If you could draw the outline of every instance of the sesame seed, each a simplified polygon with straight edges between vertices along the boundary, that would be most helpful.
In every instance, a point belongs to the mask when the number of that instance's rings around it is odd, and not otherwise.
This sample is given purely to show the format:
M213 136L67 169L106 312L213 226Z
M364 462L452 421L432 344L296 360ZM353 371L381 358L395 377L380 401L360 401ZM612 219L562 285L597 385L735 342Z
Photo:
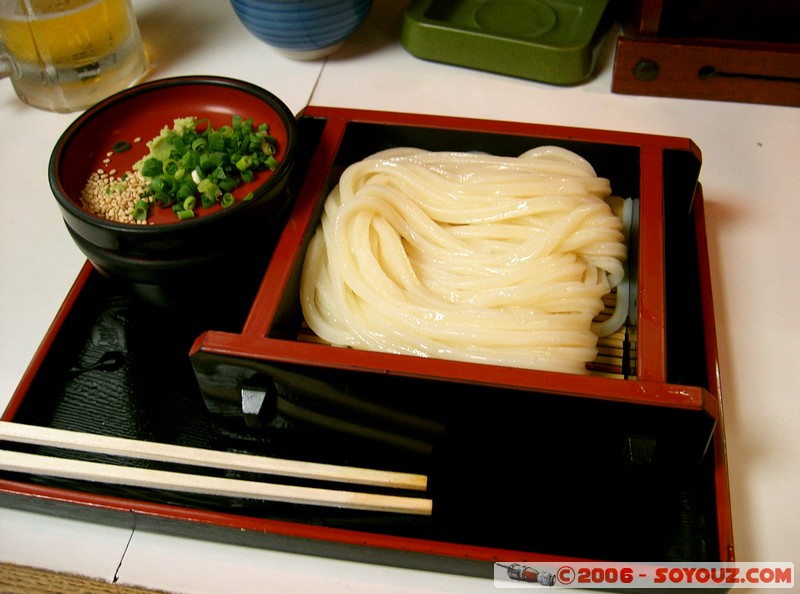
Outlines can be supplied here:
M145 189L146 182L138 172L128 173L124 180L118 180L112 176L117 171L111 170L111 175L99 170L90 176L81 193L80 199L85 209L89 212L113 221L125 223L134 223L132 215L133 207Z

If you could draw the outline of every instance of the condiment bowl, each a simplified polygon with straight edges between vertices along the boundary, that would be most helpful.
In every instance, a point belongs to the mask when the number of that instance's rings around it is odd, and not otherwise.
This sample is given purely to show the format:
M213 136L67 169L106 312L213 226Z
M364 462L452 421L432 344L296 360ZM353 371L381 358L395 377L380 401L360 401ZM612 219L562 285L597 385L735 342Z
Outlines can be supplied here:
M101 274L132 289L135 295L165 306L217 293L232 292L249 277L257 278L271 255L271 249L293 201L287 187L296 156L297 133L294 113L277 97L267 90L245 82L221 77L194 76L155 80L118 93L88 109L67 128L56 144L49 161L49 182L68 230L78 247ZM215 205L190 220L181 220L169 209L151 205L147 224L122 223L87 211L80 196L91 175L99 171L119 178L132 170L135 163L150 153L146 143L179 118L193 117L216 128L230 124L235 116L266 124L275 146L276 168L257 172L253 180L234 189L235 203L226 209ZM119 145L131 147L121 152L114 152Z

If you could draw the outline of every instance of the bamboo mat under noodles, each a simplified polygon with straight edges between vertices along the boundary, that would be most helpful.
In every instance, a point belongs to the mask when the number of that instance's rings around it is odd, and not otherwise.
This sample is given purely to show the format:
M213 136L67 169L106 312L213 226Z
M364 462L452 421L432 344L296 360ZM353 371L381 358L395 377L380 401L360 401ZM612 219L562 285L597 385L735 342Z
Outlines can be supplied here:
M608 336L599 338L597 344L598 354L594 361L587 363L587 368L589 375L627 379L636 376L636 328L626 323L616 332ZM616 301L616 289L603 298L604 308L595 318L596 322L601 322L611 316L614 312ZM325 343L303 321L296 340L307 342Z

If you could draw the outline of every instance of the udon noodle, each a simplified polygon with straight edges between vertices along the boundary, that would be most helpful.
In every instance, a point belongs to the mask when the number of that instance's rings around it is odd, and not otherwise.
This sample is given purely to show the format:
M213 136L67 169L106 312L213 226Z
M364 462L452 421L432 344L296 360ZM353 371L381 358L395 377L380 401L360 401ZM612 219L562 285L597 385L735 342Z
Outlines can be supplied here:
M591 164L571 151L547 145L515 157L399 148L377 153L348 167L326 200L320 224L309 245L302 270L300 295L305 322L316 335L335 346L552 371L586 373L585 364L596 357L597 335L592 330L593 319L603 308L602 297L623 280L626 250L620 217L614 215L606 200L612 191L608 180L597 176Z

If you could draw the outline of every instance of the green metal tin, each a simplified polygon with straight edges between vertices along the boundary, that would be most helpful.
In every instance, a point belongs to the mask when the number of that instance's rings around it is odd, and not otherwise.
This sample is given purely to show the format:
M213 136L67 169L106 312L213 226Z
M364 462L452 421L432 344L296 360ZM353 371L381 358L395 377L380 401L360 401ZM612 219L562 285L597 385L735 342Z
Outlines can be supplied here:
M419 58L559 85L573 85L586 81L594 71L602 41L613 20L609 0L413 0L405 12L401 41L407 51Z

